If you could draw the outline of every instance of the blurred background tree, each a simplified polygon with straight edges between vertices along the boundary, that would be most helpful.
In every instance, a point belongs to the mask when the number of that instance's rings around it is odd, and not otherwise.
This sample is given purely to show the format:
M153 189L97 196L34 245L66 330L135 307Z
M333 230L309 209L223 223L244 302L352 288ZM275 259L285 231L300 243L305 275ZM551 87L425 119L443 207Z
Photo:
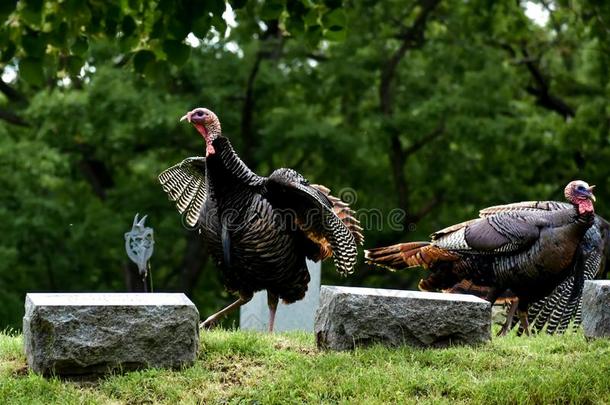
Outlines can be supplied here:
M135 212L149 214L148 224L155 228L156 248L151 262L156 291L185 291L205 315L229 301L214 265L197 233L188 231L156 181L157 173L186 157L203 154L203 140L187 125L178 124L178 117L195 106L206 106L217 113L242 159L263 176L279 166L296 168L312 181L325 184L346 198L353 197L366 231L366 247L422 238L436 229L471 217L483 206L532 199L562 199L563 186L576 177L598 185L598 212L608 216L610 143L609 74L610 40L610 6L589 0L567 1L358 1L284 0L262 1L112 1L4 1L0 7L0 224L0 327L20 327L25 291L126 291L129 264L123 248L123 233L130 229ZM419 277L418 272L388 273L362 264L352 278L340 279L326 263L322 282L413 289Z

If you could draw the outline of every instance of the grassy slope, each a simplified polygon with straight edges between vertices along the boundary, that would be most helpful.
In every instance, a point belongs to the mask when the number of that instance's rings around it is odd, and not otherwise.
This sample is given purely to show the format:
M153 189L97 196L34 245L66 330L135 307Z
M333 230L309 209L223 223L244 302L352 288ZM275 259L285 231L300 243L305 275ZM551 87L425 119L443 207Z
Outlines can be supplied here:
M279 334L273 335L219 330L202 334L199 358L195 366L179 372L151 370L107 377L94 384L82 384L42 378L26 371L21 338L0 334L0 403L118 403L282 403L423 403L427 402L438 403L610 403L610 339L587 342L579 332L557 337L541 336L530 338L509 337L496 339L490 344L475 348L459 347L439 350L387 349L379 346L347 353L317 352L311 335L297 334Z

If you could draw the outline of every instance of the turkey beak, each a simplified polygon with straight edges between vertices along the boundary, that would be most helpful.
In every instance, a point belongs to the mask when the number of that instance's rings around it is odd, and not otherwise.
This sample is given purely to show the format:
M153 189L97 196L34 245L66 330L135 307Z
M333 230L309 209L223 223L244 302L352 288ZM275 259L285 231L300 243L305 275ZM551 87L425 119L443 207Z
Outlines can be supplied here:
M183 116L180 118L180 122L185 121L183 120L187 120L190 124L191 122L191 116L192 114L193 113L189 112L187 113Z
M589 193L589 199L594 202L596 202L596 198L593 193L593 189L594 190L596 186L595 185L591 185L587 190Z

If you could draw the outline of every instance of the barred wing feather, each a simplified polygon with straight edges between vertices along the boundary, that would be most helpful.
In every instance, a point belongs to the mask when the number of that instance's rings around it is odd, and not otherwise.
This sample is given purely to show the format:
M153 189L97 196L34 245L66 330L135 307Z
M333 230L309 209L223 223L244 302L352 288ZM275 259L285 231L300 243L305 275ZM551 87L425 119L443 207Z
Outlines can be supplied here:
M293 210L297 216L297 220L307 236L316 242L330 245L335 265L338 272L344 275L352 273L356 264L357 248L355 236L350 229L333 210L333 204L322 190L311 186L303 176L291 169L278 169L269 176L266 184L267 196L274 206Z
M204 157L191 157L163 171L158 177L163 189L168 195L169 199L176 202L176 206L179 212L185 216L186 223L192 227L196 225L206 200L206 190L205 177L206 169Z

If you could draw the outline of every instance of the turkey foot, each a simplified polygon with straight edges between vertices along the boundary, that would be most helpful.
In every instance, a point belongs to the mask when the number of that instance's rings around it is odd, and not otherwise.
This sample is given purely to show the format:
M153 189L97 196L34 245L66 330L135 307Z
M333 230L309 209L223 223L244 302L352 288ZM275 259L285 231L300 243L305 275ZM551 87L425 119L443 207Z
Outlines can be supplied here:
M518 305L518 299L514 299L511 303L511 305L507 313L506 320L501 329L498 333L497 336L505 336L511 328L514 316L516 312Z
M240 293L240 297L234 302L223 309L214 314L210 316L203 322L199 324L200 329L204 328L209 329L211 328L222 318L248 302L252 299L252 294L248 295L241 295Z

